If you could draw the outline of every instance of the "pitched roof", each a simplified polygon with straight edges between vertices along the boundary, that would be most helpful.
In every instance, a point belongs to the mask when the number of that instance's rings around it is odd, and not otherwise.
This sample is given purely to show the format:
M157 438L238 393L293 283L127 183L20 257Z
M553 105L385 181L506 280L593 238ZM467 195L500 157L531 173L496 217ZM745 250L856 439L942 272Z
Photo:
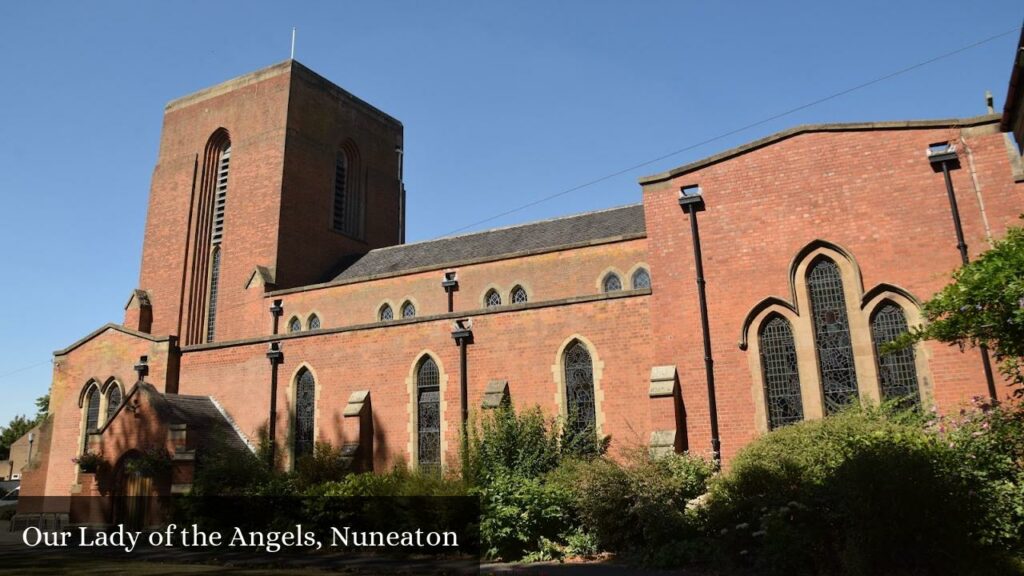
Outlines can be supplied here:
M158 394L162 401L155 403L160 416L171 424L186 424L189 436L196 438L197 446L208 446L214 443L225 443L227 447L239 450L250 450L249 446L228 416L211 397L173 394Z
M643 236L646 231L642 204L632 205L481 232L377 249L343 263L344 269L333 278L334 282L412 271L416 269L442 268L462 263L483 261L527 253L543 252L621 238Z

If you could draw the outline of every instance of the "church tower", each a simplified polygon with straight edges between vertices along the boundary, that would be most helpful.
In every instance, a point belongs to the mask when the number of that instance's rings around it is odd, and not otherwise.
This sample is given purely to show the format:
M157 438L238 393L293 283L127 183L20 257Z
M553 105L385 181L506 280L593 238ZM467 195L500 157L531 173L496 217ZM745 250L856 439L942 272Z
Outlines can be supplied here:
M165 109L159 156L152 180L139 284L126 315L126 325L159 335L176 335L183 346L254 336L245 315L251 313L253 277L258 276L260 292L325 282L345 258L402 242L404 235L404 190L401 177L403 130L401 123L291 59L170 102ZM141 303L146 306L144 322L130 322Z

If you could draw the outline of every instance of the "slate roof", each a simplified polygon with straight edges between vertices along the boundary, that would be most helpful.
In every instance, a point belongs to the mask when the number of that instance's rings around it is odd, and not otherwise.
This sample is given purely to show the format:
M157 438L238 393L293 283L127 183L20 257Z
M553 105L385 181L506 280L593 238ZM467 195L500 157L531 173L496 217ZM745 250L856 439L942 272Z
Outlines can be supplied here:
M646 230L642 203L627 206L458 236L377 249L342 263L343 269L332 281L342 281L420 269L441 268L463 262L495 259L518 253L550 251L555 249L625 236L644 235Z
M196 439L195 446L208 446L212 443L226 443L228 448L248 451L249 447L231 422L209 396L200 396L169 394L162 394L157 410L165 421L172 424L182 423L187 425L187 433L190 439Z

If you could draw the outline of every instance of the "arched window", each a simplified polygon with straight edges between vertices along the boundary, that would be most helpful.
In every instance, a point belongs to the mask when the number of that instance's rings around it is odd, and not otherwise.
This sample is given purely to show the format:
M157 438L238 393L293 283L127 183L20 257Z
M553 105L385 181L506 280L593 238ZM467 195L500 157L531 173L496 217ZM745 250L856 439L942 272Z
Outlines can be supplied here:
M106 421L109 421L113 416L119 407L122 401L122 393L119 385L115 382L110 384L107 394L107 408Z
M97 386L93 385L87 393L86 402L86 433L88 434L97 430L99 426L100 406L101 395Z
M647 289L651 288L651 279L648 271L644 268L639 268L632 274L632 289Z
M834 413L858 397L858 388L845 297L840 268L833 260L821 258L810 266L807 279L822 389L824 396L826 414Z
M502 304L501 297L499 293L494 289L490 289L485 296L485 306L488 308L499 306Z
M294 459L313 453L314 441L315 393L315 381L312 373L304 367L296 376L295 401L294 442Z
M362 237L362 198L359 186L358 154L355 148L351 143L347 143L336 155L332 223L333 229L344 234L355 237Z
M758 336L766 400L769 430L788 424L803 420L803 408L796 352L792 329L789 322L781 316L775 315L764 324Z
M309 330L317 330L321 328L321 323L319 318L316 314L312 314L309 318L307 324Z
M604 292L613 292L622 290L622 282L618 275L614 273L608 273L603 280L602 285Z
M289 333L301 332L302 328L301 320L297 317L292 317L288 324L288 329Z
M899 399L909 404L916 405L920 403L917 372L913 348L909 347L882 354L881 348L909 330L904 310L893 302L885 302L878 309L871 321L871 328L878 368L882 399L887 400Z
M434 360L428 356L418 366L416 378L417 404L417 464L421 469L440 468L441 459L440 442L441 438L440 399L440 380L438 367Z
M567 425L575 433L585 432L596 433L595 391L594 386L592 358L587 348L582 342L576 340L567 347L564 356L564 370L565 374Z
M225 222L226 199L231 152L231 141L225 139L220 145L216 162L216 167L213 200L212 228L210 238L210 244L211 248L210 261L206 331L206 341L212 343L215 339L215 325L218 301L219 275L222 257L220 245L223 238Z
M393 310L390 305L385 304L380 307L378 314L379 321L389 321L393 320L394 316Z
M528 296L526 290L521 286L515 286L510 293L510 300L511 304L523 304L528 302Z
M406 301L402 306L401 310L402 318L412 318L416 316L416 310L414 305L410 301Z

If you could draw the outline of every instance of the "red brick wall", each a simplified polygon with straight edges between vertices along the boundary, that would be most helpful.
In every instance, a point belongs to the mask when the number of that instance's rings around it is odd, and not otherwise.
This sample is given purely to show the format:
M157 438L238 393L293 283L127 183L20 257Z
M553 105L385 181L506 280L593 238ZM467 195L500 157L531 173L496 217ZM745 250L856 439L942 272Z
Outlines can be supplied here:
M646 185L644 197L651 267L655 288L651 301L654 364L678 364L689 421L690 445L696 452L709 450L709 420L692 246L688 218L676 203L680 186L700 184L708 207L699 216L717 382L718 413L724 454L727 459L755 436L752 378L746 353L737 347L743 321L753 306L769 295L790 300L789 267L798 250L817 238L848 248L861 268L865 291L882 282L899 285L923 301L946 284L960 262L943 176L933 172L924 154L929 143L961 138L960 130L935 129L869 130L802 134L663 182ZM1013 183L1003 134L993 133L966 136L961 149L962 168L952 173L967 242L974 256L988 247L969 159L973 160L974 171L993 234L999 237L1024 209L1023 187ZM929 344L936 402L947 410L986 390L977 352Z
M143 355L147 355L150 368L147 380L163 391L165 384L168 365L168 344L167 340L156 342L111 329L107 330L66 354L55 357L54 376L50 391L53 425L48 457L43 464L47 469L44 495L67 495L71 485L75 483L75 466L70 459L81 454L81 442L82 410L78 403L83 389L93 379L101 385L113 377L121 384L124 392L128 391L138 379L133 367ZM101 424L105 415L101 414Z
M251 336L248 308L250 295L242 290L257 264L277 269L277 287L282 288L322 281L345 255L398 243L398 171L396 147L402 145L402 126L326 82L300 65L286 63L240 78L169 104L165 113L159 159L153 176L139 285L152 296L154 334L178 334L183 274L185 295L183 326L188 320L195 240L193 235L199 216L193 208L201 189L205 147L218 127L229 131L232 146L220 275L216 340L223 341ZM366 241L354 241L330 230L335 154L340 144L349 137L359 145L366 198ZM125 323L136 324L138 319L127 312ZM193 313L205 318L203 309Z
M282 194L281 223L279 234L280 252L276 281L280 289L322 282L337 267L342 255L364 253L373 249L399 243L399 210L398 149L403 146L403 130L400 124L368 109L315 74L303 68L292 76ZM359 163L350 166L350 183L357 180L364 196L365 236L357 240L333 230L333 200L337 154L346 140L358 149Z
M612 435L616 448L646 444L648 417L649 340L651 336L647 307L649 296L639 295L557 307L491 313L474 317L473 329L475 341L468 350L470 411L478 412L486 383L492 379L508 379L514 402L520 406L540 405L548 414L556 414L555 396L558 390L553 370L560 347L576 333L593 344L597 362L604 364L600 385L605 394L601 409L606 418L603 432ZM285 363L280 366L278 439L288 438L289 387L301 365L311 368L318 383L317 412L317 438L339 444L354 438L342 438L342 413L351 392L370 389L375 433L375 468L380 469L402 459L408 461L410 395L406 383L423 351L433 353L447 382L444 389L447 459L457 458L459 415L459 351L451 337L451 321L435 320L332 334L311 334L284 340ZM241 430L251 437L268 421L270 365L265 356L266 342L250 345L185 352L181 393L214 396L233 417Z

